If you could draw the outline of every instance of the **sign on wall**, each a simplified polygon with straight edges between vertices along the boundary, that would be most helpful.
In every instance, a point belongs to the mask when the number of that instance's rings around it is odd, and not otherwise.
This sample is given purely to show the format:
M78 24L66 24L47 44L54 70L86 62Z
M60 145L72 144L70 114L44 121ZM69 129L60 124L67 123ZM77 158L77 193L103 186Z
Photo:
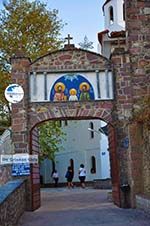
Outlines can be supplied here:
M12 103L16 103L20 102L23 98L24 97L24 93L23 89L20 85L16 84L12 84L8 86L5 90L5 98L6 98L8 102Z
M15 163L17 164L13 164L12 167L12 176L21 176L30 175L30 164L28 163Z

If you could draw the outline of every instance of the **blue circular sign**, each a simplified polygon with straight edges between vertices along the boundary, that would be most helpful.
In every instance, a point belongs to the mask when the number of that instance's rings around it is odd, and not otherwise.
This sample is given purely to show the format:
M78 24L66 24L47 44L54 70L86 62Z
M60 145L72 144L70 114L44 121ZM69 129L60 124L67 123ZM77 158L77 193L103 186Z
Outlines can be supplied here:
M21 101L23 99L24 95L24 91L22 87L20 85L16 84L12 84L8 86L5 90L5 97L7 100L8 101L11 103L17 103Z

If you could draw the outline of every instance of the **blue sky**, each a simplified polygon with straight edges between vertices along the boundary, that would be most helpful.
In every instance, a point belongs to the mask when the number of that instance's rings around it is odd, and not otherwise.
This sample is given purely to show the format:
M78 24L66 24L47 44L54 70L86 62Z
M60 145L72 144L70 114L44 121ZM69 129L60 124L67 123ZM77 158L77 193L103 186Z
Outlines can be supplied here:
M83 41L85 35L87 35L88 39L93 42L94 42L94 51L96 51L98 42L97 39L97 33L102 30L103 30L103 21L104 19L102 11L102 6L105 1L103 0L48 0L50 1L46 1L51 8L55 8L59 10L59 17L69 24L65 26L63 30L63 37L65 37L69 32L73 38L73 39L72 43L77 44Z
M47 3L49 9L58 9L59 11L58 15L60 19L67 23L62 32L62 36L63 38L67 36L70 33L73 38L72 44L73 42L78 48L78 43L83 41L85 34L88 38L90 42L91 40L94 44L94 48L93 51L97 51L97 46L98 42L97 37L97 33L102 30L103 30L104 27L103 22L104 19L102 11L102 5L104 4L105 0L43 0L43 2ZM0 0L0 7L2 4L2 0Z

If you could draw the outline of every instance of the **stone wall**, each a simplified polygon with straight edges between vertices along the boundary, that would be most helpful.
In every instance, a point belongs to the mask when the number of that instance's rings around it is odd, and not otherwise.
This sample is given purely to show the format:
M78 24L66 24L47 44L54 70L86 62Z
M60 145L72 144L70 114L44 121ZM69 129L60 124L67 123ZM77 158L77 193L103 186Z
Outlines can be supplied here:
M11 166L6 166L0 165L0 186L4 184L8 181L11 180L12 176L11 175Z
M145 196L149 197L150 200L150 128L149 128L145 125L143 125L142 130L143 134L142 135L144 145L143 146L143 188L144 186L143 190L144 190L143 192ZM150 205L149 208L150 210Z
M108 123L112 122L111 114L113 105L113 103L111 100L80 102L63 102L51 103L49 102L29 103L29 91L28 93L29 73L32 72L38 72L45 71L56 72L60 71L62 72L75 71L73 72L82 71L89 71L102 70L102 71L111 69L110 61L98 54L83 50L79 49L73 47L72 49L64 49L47 55L36 60L35 62L31 63L29 59L20 54L15 56L11 59L12 67L12 79L14 83L18 83L23 87L25 94L24 98L21 102L16 105L13 105L12 110L12 141L13 139L15 153L29 152L28 153L32 154L33 149L32 140L32 131L38 124L43 122L47 120L77 119L101 119ZM31 202L29 206L30 210L34 209L39 206L40 202L39 198L40 196L38 183L34 184L34 180L39 182L38 167L31 170L31 181L28 181L29 190L30 192L28 201ZM30 199L34 197L34 201Z
M111 64L109 60L101 55L96 53L81 49L76 48L69 45L68 47L55 52L50 53L46 55L43 57L41 57L31 64L30 68L30 72L34 72L32 71L39 72L54 72L58 71L63 72L76 71L92 71L99 70L103 71L106 69L111 69Z
M113 53L111 57L114 66L115 84L115 97L113 110L112 115L113 120L113 124L116 129L116 160L114 161L118 162L119 169L120 187L124 184L130 184L130 179L128 167L129 153L130 149L129 142L130 138L129 131L130 119L132 115L132 91L131 78L130 73L131 75L131 68L130 63L129 56L128 52L126 52L121 48L117 48ZM120 194L121 198L121 206L124 206L124 194L121 190ZM130 193L128 193L128 195L127 199L130 200ZM127 202L130 203L130 201Z
M71 119L97 119L101 119L108 123L112 122L111 113L113 106L113 101L109 100L105 100L107 101L91 101L75 102L77 101L71 102L54 102L52 103L48 102L34 103L29 104L29 128L31 129L38 124L47 120L54 119L54 120Z
M150 146L147 141L149 139L147 134L147 139L144 141L143 137L145 133L141 132L144 122L138 123L135 119L133 113L135 108L140 108L140 104L139 100L141 100L147 96L150 96L150 48L149 42L150 38L149 31L150 9L150 0L125 0L126 16L126 45L127 49L126 53L122 48L115 49L111 57L112 62L113 62L115 78L115 98L113 112L112 116L113 120L113 124L116 128L117 142L117 156L119 160L120 176L120 180L121 184L130 184L130 191L127 198L131 207L136 207L135 198L135 194L149 192L150 182L149 184L150 171L149 167L150 163L150 159L147 157L150 149ZM121 201L123 197L123 193L121 191Z
M11 60L12 68L12 74L11 72L12 78L12 83L21 85L23 87L24 93L24 97L22 101L16 104L12 104L12 111L11 116L12 120L11 124L12 134L12 141L14 145L14 149L15 153L24 153L28 152L29 154L29 139L27 130L28 126L27 113L29 96L28 77L28 69L30 64L30 60L27 58L21 55L21 53L18 53L16 57L15 55Z
M32 164L32 172L31 179L32 187L31 185L32 193L32 210L34 210L40 207L41 203L40 190L40 173L39 164ZM35 127L32 131L32 135L31 146L32 154L35 155L39 155L40 150L39 143L39 131L37 127Z
M23 213L25 210L26 205L25 198L25 182L22 180L14 180L16 181L11 181L1 187L0 188L0 226L15 226L19 218Z
M149 34L150 29L149 25L150 17L150 0L128 0L125 1L126 7L126 17L127 39L127 44L130 60L131 71L130 75L132 83L133 109L140 108L143 100L146 96L150 96L150 41L150 32ZM133 125L130 125L130 136L131 144L129 163L130 167L129 168L131 181L133 188L133 196L132 200L134 199L134 195L141 193L149 192L150 182L148 178L150 178L150 167L149 169L150 161L149 154L150 146L150 142L148 145L149 136L145 129L144 133L144 121L139 123L137 122L133 122ZM144 136L148 137L144 140ZM132 120L134 121L134 117Z

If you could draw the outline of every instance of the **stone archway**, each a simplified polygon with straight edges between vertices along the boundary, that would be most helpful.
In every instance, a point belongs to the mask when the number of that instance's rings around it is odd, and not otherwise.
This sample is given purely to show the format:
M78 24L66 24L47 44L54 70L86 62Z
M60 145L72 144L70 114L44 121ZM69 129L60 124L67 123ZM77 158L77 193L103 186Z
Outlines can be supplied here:
M36 127L39 123L49 120L66 119L100 119L105 121L109 126L109 145L111 152L110 156L111 162L111 170L113 186L113 191L114 203L121 207L120 186L120 172L119 168L120 166L116 150L116 132L113 126L112 112L114 108L113 91L113 76L110 61L98 54L72 47L69 49L63 49L47 55L36 60L35 62L31 63L29 59L23 56L21 53L11 59L12 67L12 74L13 82L20 84L24 88L25 94L23 101L17 104L12 106L12 125L13 135L12 137L16 153L22 153L26 152L34 154L38 153L39 149L38 142L38 131ZM55 102L48 99L49 93L43 91L41 97L41 90L39 93L35 86L35 82L39 75L39 87L41 87L40 80L45 88L47 85L46 80L53 82L51 78L57 77L58 80L64 71L66 73L85 73L85 77L90 78L96 88L94 93L97 95L97 99L82 101L71 101ZM31 174L28 180L28 209L33 210L40 206L40 186L39 169L37 165L34 165L31 169ZM101 73L101 78L105 78L107 91L102 98L99 95L102 87L100 87L103 82L98 81ZM111 80L111 85L107 83Z
M116 151L115 130L111 123L112 123L111 113L113 104L112 101L102 101L104 102L82 103L77 102L75 103L54 103L52 104L48 103L47 105L43 103L37 104L33 104L29 107L30 117L29 121L30 129L30 154L38 154L39 150L38 137L38 132L37 125L45 121L52 120L70 120L95 119L99 119L103 120L108 124L109 132L109 145L110 155L111 167L112 187L112 191L114 203L120 206L120 190L119 175L117 158ZM40 205L40 186L39 165L33 165L31 171L32 171L31 178L31 183L32 205L31 209L33 210L37 209Z

